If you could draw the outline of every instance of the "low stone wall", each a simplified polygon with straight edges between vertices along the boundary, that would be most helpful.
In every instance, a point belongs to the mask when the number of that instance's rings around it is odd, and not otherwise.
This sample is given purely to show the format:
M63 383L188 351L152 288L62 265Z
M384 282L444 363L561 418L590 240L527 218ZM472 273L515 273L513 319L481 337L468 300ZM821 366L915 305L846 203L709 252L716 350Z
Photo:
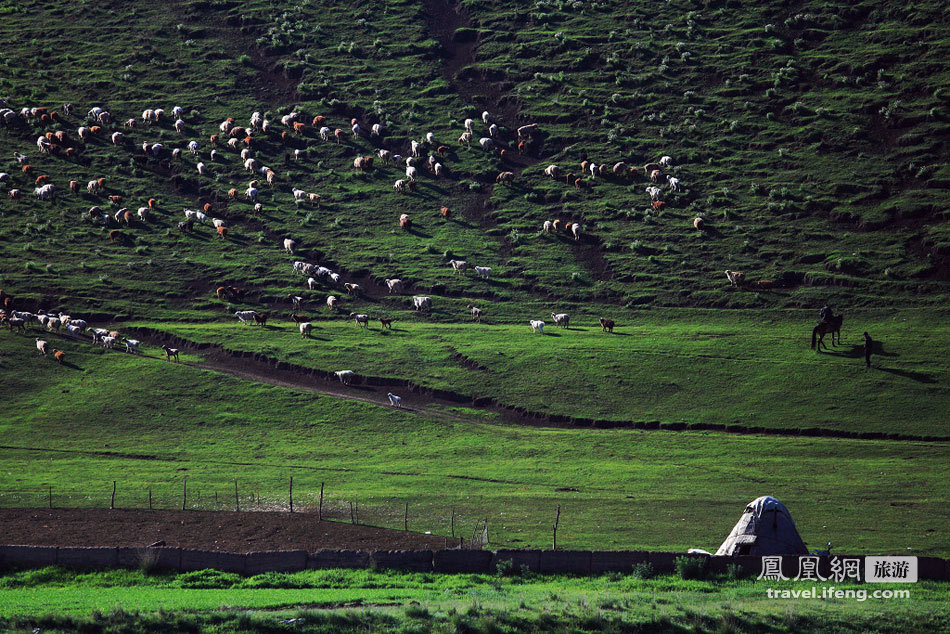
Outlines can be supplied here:
M301 550L236 553L175 548L58 547L17 545L0 545L0 565L18 568L35 568L55 565L80 569L147 566L158 570L187 571L210 569L249 575L271 572L293 572L308 569L343 568L376 568L423 572L458 573L495 573L500 565L509 561L513 571L527 570L542 574L596 575L611 572L630 573L635 565L649 563L656 572L662 574L675 572L675 559L686 556L702 560L708 572L722 574L734 565L746 575L759 576L763 560L759 557L721 557L667 552L547 550L408 550L386 551L322 550L311 553ZM923 580L950 580L950 560L930 557L918 557L918 577ZM794 578L799 572L798 556L784 556L781 570L786 577ZM819 558L818 574L827 578L831 573L829 558ZM858 560L863 571L864 556L840 556Z

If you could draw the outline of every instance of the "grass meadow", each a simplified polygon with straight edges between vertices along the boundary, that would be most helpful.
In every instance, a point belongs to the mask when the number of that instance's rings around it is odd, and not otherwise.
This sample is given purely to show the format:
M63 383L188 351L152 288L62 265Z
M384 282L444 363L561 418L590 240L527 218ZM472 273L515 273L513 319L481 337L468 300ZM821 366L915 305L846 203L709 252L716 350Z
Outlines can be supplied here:
M770 493L787 504L812 549L832 540L837 552L948 556L947 441L836 439L855 432L950 439L947 308L950 259L948 11L924 0L760 2L673 0L657 3L372 0L358 3L192 0L145 4L0 0L0 105L56 109L58 120L19 116L0 133L0 285L21 311L58 310L129 333L133 326L324 371L348 369L557 416L656 424L655 430L519 425L495 409L458 404L404 411L221 373L190 347L179 365L165 364L153 344L142 357L104 351L72 338L44 335L68 356L63 367L37 355L31 333L0 332L0 505L25 506L69 506L106 506L115 480L118 506L143 508L150 488L158 505L174 509L186 475L194 508L225 508L236 478L248 509L281 512L290 475L305 511L325 482L331 518L345 522L352 501L366 523L399 528L407 500L413 529L448 534L453 513L466 533L487 520L491 545L546 546L556 506L562 506L558 543L567 548L714 549L751 499ZM634 630L935 630L945 626L944 588L926 586L907 604L769 604L745 581L607 580L422 579L367 573L301 577L285 586L180 588L180 580L116 572L84 577L53 570L0 576L0 616L8 629L181 630L288 630L278 617L300 618L298 630L401 629L405 631ZM273 125L252 135L253 158L276 172L276 184L260 186L260 213L241 194L253 178L234 148L210 146L225 117L243 126L257 110ZM414 193L393 191L406 165L378 161L364 174L352 162L385 149L404 156L431 131L420 162L437 153L443 178L422 169ZM366 290L331 313L324 300L342 288L293 275L294 259L326 265ZM809 333L825 303L845 314L842 345L821 356L810 349ZM643 166L666 155L681 186L653 207ZM183 209L207 205L230 229L224 240L208 224L179 232ZM396 318L392 332L360 331L344 317L351 311ZM290 323L290 294L302 296L315 336L304 341ZM92 214L136 208L157 200L149 221L127 225ZM108 109L116 120L82 142L76 139L93 105ZM36 139L65 131L72 153L40 154ZM702 432L684 427L703 423L769 429L768 435ZM230 315L240 309L271 313L267 329L241 327ZM554 219L583 224L583 240L541 230ZM485 109L499 126L496 151L480 147ZM316 114L344 132L339 142L323 142L311 122ZM493 268L489 279L453 273L449 259ZM32 190L43 174L58 188L55 201L37 201ZM872 369L863 368L861 332L879 341ZM214 291L225 284L246 290L243 302L220 301ZM432 313L411 312L411 294L432 296ZM530 122L539 130L520 153L516 130ZM476 120L472 146L456 142L467 117ZM576 185L544 175L552 163L579 179ZM293 187L320 195L320 203L294 204ZM153 125L141 122L145 108L163 108L168 116ZM571 313L571 329L553 328L551 312ZM279 122L293 111L308 125L296 132ZM729 287L726 270L744 271L748 286ZM388 295L386 278L405 280L406 295ZM582 172L582 160L609 166L607 176ZM532 336L527 320L547 319L545 336ZM469 304L485 309L485 324L470 324ZM618 322L613 336L599 331L600 316ZM102 178L104 192L89 194L84 184ZM183 132L174 129L174 106L182 106ZM502 170L515 173L511 185L495 184ZM411 232L397 226L403 212L414 220ZM159 157L141 148L163 143ZM633 171L610 175L619 161Z
M767 598L763 582L725 578L686 580L671 576L650 577L647 570L634 575L617 574L591 578L476 575L459 575L333 570L285 574L272 573L245 578L233 574L204 571L174 575L123 571L80 573L48 568L29 572L8 572L0 577L0 624L9 628L41 627L45 631L150 631L275 632L402 631L425 632L553 631L658 632L709 631L832 632L857 629L863 631L938 631L947 623L944 584L929 581L913 585L911 598L899 601L843 599L796 604ZM845 585L840 590L870 593L870 586ZM782 588L806 589L804 584L789 582Z

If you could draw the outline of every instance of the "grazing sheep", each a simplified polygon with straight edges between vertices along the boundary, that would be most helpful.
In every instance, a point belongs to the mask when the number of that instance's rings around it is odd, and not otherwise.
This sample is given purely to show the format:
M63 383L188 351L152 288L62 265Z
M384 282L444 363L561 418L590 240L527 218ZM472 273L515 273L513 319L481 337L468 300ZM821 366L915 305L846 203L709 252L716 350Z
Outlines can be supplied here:
M385 329L392 330L392 326L393 318L384 318L380 317L379 320L381 324L381 329Z
M483 310L472 305L468 305L467 308L470 310L473 320L481 324L481 319L484 313Z
M410 181L415 181L418 175L418 171L416 167L410 166L406 168L406 178Z
M660 170L655 170L651 171L650 176L651 181L655 183L659 181L663 174Z
M549 234L554 230L554 223L548 220L546 220L543 224L543 229L544 233Z
M433 172L435 177L441 178L444 174L445 170L444 166L440 163L436 162L433 166Z
M334 310L339 300L336 296L331 295L326 298L326 303L329 309Z
M296 310L300 310L301 308L302 302L304 298L300 296L288 295L287 297L291 300L293 308Z
M413 306L415 310L423 310L427 311L431 310L431 298L427 296L412 296Z
M645 191L650 197L653 202L662 200L664 196L664 192L661 188L653 186L648 186Z
M107 349L114 349L115 344L117 340L117 336L111 335L101 337L100 342L103 347Z
M133 339L127 339L127 337L124 341L126 347L126 351L131 354L138 352L141 341Z
M381 137L383 133L383 126L378 123L371 125L371 136L376 137Z
M548 176L555 180L559 179L561 172L559 166L553 164L544 169L544 173Z
M442 206L440 209L440 214L444 219L448 219L451 217L451 213L450 208L446 206Z
M311 322L301 322L298 326L301 337L305 338L309 338L311 333L312 326Z
M421 154L422 144L414 140L410 140L410 150L413 157L419 157Z
M318 284L317 280L313 277L309 277L307 281L307 285L309 290L315 290Z
M614 320L607 319L603 318L600 318L599 321L602 328L602 332L608 332L612 333L615 326Z
M575 241L579 241L581 238L581 225L578 223L573 223L570 228L572 234Z
M331 129L325 126L320 128L319 133L320 136L323 141L330 141Z
M361 314L350 312L349 317L355 321L357 327L361 327L366 328L368 327L369 316L366 314Z
M657 163L650 163L644 165L644 172L645 176L650 176L652 172L660 170L662 166Z
M205 163L201 162L199 162L196 167L199 175L205 175L206 173L206 167Z
M667 204L663 201L655 201L651 204L653 209L658 211L663 209L663 207Z
M725 274L727 278L732 285L737 288L744 284L744 273L740 272L736 272L729 270L725 270Z
M675 192L679 190L680 186L680 179L667 175L667 181L669 185L671 191Z
M465 132L460 135L458 139L458 143L461 144L470 145L473 135L471 132Z
M491 267L475 266L474 269L475 273L480 277L487 280L490 276L492 271Z
M658 163L663 167L668 168L672 167L673 161L672 157L668 156L664 156L659 159Z
M251 310L247 310L243 311L238 311L233 314L243 325L248 325L254 321L254 318L259 314L255 311Z
M399 279L386 279L385 282L387 286L389 294L402 292L404 285L403 281Z
M401 408L401 397L397 396L390 392L387 396L392 407Z
M360 295L362 290L360 284L350 283L345 283L343 286L346 291L349 295L358 296Z
M405 180L399 179L401 180L396 180L393 186L393 190L397 192L404 192L407 188L407 184Z
M296 242L292 239L286 237L283 242L283 246L286 252L293 254L296 246Z
M470 118L468 118L464 120L464 126L466 130L470 133L473 133L474 129L474 120Z
M53 356L61 366L64 362L65 354L63 351L57 349L53 349Z
M453 269L453 273L463 272L471 267L466 261L462 260L456 260L454 259L449 261L449 263Z
M354 371L351 370L335 371L334 373L344 385L350 385L353 381L356 375Z
M529 322L533 332L543 335L543 330L545 322L538 320L532 320Z
M162 344L162 348L165 353L166 357L166 361L170 361L173 357L177 363L180 361L179 356L179 349L169 347Z
M555 325L566 329L569 325L570 318L569 314L563 313L558 314L554 313L551 313L552 318L554 321Z
M479 144L483 149L488 150L495 149L496 145L495 141L491 138L487 137L483 137L479 139Z
M517 129L517 135L519 139L524 139L529 137L533 135L538 129L538 124L535 123L522 126Z
M693 221L693 227L698 230L703 230L705 226L705 220L701 217L696 217Z
M509 171L505 171L498 174L496 178L496 183L502 183L510 185L514 180L515 176L513 172Z
M37 338L36 341L36 348L43 356L47 356L49 348L48 346L48 342L44 340Z
M760 280L756 282L756 287L761 290L773 290L775 285L773 281L769 280Z
M402 229L407 231L411 230L412 222L410 217L406 214L402 214L399 219L399 225Z

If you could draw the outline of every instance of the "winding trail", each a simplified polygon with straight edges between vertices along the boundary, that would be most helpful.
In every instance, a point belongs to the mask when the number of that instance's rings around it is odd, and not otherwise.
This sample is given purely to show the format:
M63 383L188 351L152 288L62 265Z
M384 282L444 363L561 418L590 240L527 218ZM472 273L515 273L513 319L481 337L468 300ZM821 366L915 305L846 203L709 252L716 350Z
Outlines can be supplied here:
M491 397L470 395L427 387L406 379L360 375L360 384L347 386L340 383L333 372L289 363L257 353L233 351L215 344L197 343L153 328L127 328L136 337L155 346L168 345L202 357L203 361L186 364L196 368L225 373L247 380L295 389L300 389L341 398L389 406L388 393L392 392L401 397L404 411L428 416L452 423L486 425L492 422L447 410L461 407L478 410L497 415L500 423L536 427L655 430L672 431L708 431L740 435L762 435L796 437L821 437L851 439L931 442L948 442L948 437L876 432L854 432L821 428L789 429L714 423L670 423L661 425L660 421L606 420L547 414L499 402Z

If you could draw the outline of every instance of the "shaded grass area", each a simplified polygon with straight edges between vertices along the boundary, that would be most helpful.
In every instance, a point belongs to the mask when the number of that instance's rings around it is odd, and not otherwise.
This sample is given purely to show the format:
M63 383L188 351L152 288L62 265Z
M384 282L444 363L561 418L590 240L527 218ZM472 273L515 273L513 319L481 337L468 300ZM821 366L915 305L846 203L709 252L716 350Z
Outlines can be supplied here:
M301 339L294 324L276 321L266 330L242 326L236 322L141 323L195 342L217 344L231 350L259 353L302 366L331 371L350 369L365 375L391 377L471 396L486 396L536 412L615 421L653 421L752 425L793 430L807 428L946 436L949 369L945 361L950 332L939 325L940 315L915 311L871 312L847 315L843 344L820 354L809 348L813 316L805 312L685 311L611 313L620 324L612 335L604 333L589 310L574 315L571 329L555 328L543 306L522 307L522 322L511 307L491 313L491 325L438 323L465 310L456 302L440 306L433 318L422 318L400 312L390 302L374 310L398 318L392 331L356 328L350 320L323 320L324 311L316 310L312 340ZM870 370L864 367L862 329L868 329L879 343ZM527 318L548 319L544 337L532 334Z
M680 0L657 7L625 4L573 7L561 2L536 2L528 11L485 2L466 2L475 51L452 78L443 76L450 51L432 37L423 3L284 4L255 0L235 5L186 0L159 6L54 6L27 0L5 7L1 33L22 41L3 61L0 87L16 107L74 102L80 114L49 125L30 121L0 132L3 167L26 195L0 209L4 285L35 302L123 314L204 306L218 283L246 284L260 291L254 300L269 303L298 288L279 245L284 236L296 237L307 256L361 275L404 278L425 292L522 300L539 294L577 301L602 300L629 306L674 305L725 307L880 305L891 300L939 306L946 296L947 124L946 38L928 25L941 23L941 10L926 3L860 3L842 13L818 0L790 8L762 5L701 7ZM273 132L257 134L255 155L280 173L277 186L262 188L263 216L252 217L249 200L228 200L226 192L250 180L234 150L211 162L207 138L228 115L243 124L255 109L276 123ZM540 122L544 140L514 187L491 188L497 173L514 165L491 153L455 144L463 119L495 107L505 145L521 123ZM37 174L48 174L63 193L68 181L107 177L107 191L133 210L155 195L160 202L151 222L125 230L130 240L114 245L85 215L93 203L113 211L103 196L63 194L55 204L38 203L29 195ZM541 171L550 162L580 174L580 160L639 167L663 154L670 154L684 189L669 196L664 211L650 208L642 169L631 182L597 178L583 192L546 178ZM407 155L410 141L431 132L447 146L445 179L421 176L419 192L408 197L391 191L404 166L380 165L367 175L353 172L352 159L384 147ZM73 138L88 106L108 107L119 122L81 145L75 159L39 156L34 139L46 131L65 129ZM328 116L328 125L346 131L343 144L320 142L312 128L282 143L279 117L293 110ZM210 200L231 228L231 240L221 240L205 226L188 236L176 232L182 208ZM174 132L169 121L127 130L120 123L150 107L184 106L185 133ZM778 283L778 293L724 293L726 267ZM200 154L177 161L136 160L143 142L183 148L192 138L201 141ZM556 217L581 221L591 240L581 243L539 233L542 221ZM452 274L445 263L452 255L494 268L492 285ZM384 138L351 137L350 117L386 127ZM321 193L322 206L292 205L291 186ZM26 151L35 171L23 176L10 153ZM395 220L405 211L416 220L413 233L399 231ZM691 230L695 216L704 216L712 231ZM284 162L291 149L307 149L301 161ZM443 203L457 212L448 222L437 215ZM126 143L116 148L107 138L122 129ZM208 164L208 175L196 174L199 160Z
M831 540L838 552L908 552L925 556L950 553L946 532L947 443L882 442L816 438L733 436L713 433L539 428L503 426L482 417L444 419L242 380L226 375L66 342L62 344L78 371L36 355L30 338L2 337L3 363L17 368L4 385L9 414L0 423L4 506L46 506L50 484L55 505L108 507L113 480L118 481L117 507L146 508L150 487L157 508L180 508L183 477L188 476L189 504L196 508L231 508L235 479L246 497L242 509L286 509L288 478L294 476L295 507L308 512L315 508L322 482L326 487L325 516L350 522L350 503L358 503L359 522L402 529L405 502L410 502L410 529L450 536L454 509L456 535L468 537L487 520L490 545L541 546L549 544L555 507L562 505L558 542L563 548L711 549L724 539L749 499L772 494L788 505L805 540L816 548Z
M0 577L0 621L7 628L41 627L45 631L109 631L125 628L140 631L356 631L481 632L504 631L655 631L660 632L705 631L839 631L852 628L875 632L937 630L948 617L945 583L927 582L913 584L911 598L899 600L778 601L765 597L765 584L725 578L688 581L668 576L648 578L619 574L592 578L417 574L392 572L329 570L287 574L270 573L247 578L209 571L171 575L146 575L138 571L76 572L50 568L19 573L11 571ZM846 591L881 589L881 585L841 586ZM781 587L799 590L807 586L789 582Z

